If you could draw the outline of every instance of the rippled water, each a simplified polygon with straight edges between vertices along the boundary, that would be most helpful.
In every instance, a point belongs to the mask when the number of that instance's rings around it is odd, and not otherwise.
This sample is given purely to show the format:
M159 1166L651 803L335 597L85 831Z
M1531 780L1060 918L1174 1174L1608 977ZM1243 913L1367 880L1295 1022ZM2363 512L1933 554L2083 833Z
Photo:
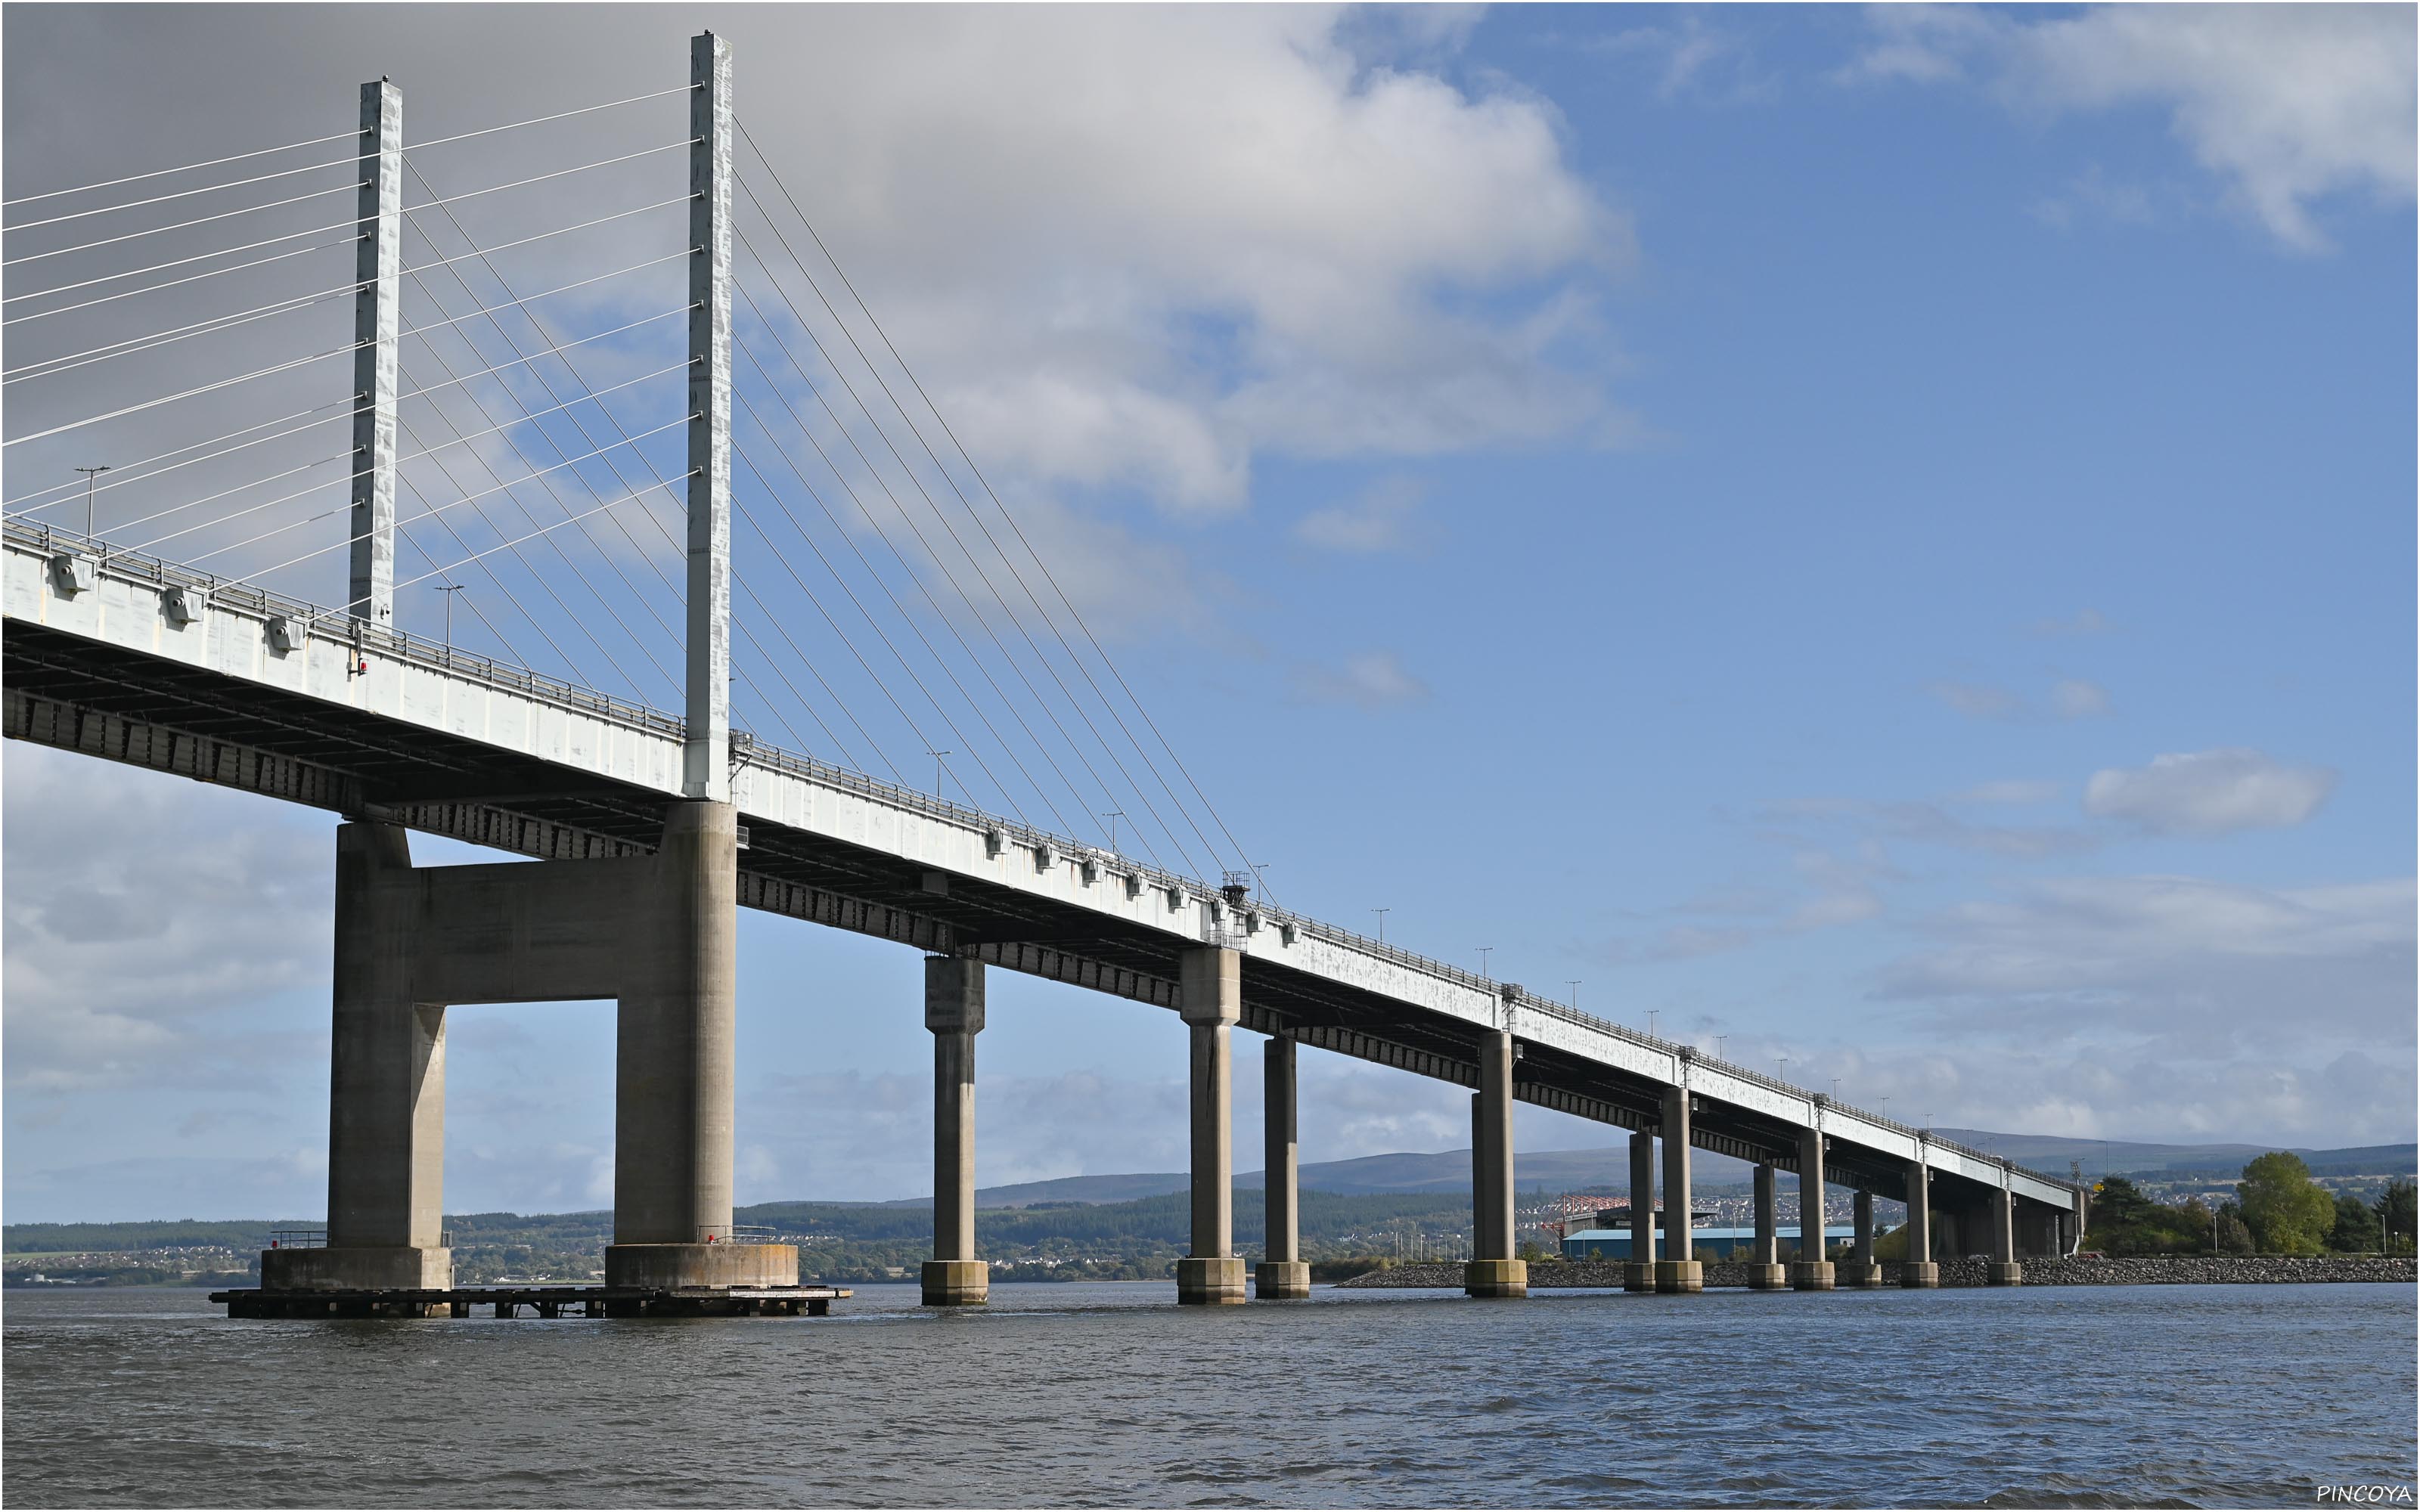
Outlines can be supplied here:
M1317 1290L1310 1303L1180 1310L1168 1285L999 1285L989 1310L950 1317L921 1311L913 1287L864 1287L830 1319L231 1322L194 1291L8 1292L1 1323L7 1500L13 1504L1196 1504L1357 1505L2312 1504L2319 1484L2413 1483L2415 1288L2360 1285L1627 1296L1554 1292L1518 1303L1474 1303L1450 1294Z

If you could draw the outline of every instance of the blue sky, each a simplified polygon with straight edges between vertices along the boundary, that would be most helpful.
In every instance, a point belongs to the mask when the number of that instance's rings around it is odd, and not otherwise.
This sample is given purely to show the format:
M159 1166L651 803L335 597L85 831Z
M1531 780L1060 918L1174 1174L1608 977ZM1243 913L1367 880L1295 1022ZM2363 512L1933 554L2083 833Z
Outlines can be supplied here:
M771 58L808 81L758 117L781 169L1286 904L1472 965L1660 1030L1924 1122L2122 1138L2363 1143L2413 1136L2412 8L1981 9L1569 8L1473 11L739 11L741 114ZM14 1219L320 1211L330 818L11 746L6 752L7 1212ZM741 1198L904 1196L925 1189L928 1056L914 953L751 915L742 924ZM230 68L325 74L340 106L368 57L388 58L431 133L520 115L483 90L558 18L501 9L476 59L396 10L297 11L297 26L206 39L74 9L9 17L9 193L155 166L156 139L101 134L85 173L40 160L43 47L125 46L128 98L158 85L205 146L293 140L329 112L167 83L196 48L225 47ZM1170 1016L1000 975L980 1055L984 1181L1182 1165L1184 1037ZM611 1163L609 1010L595 1004L455 1011L447 1199L454 1209L598 1206ZM1305 1159L1463 1145L1461 1094L1382 1070L1305 1057ZM638 7L566 77L515 96L534 114L657 82L702 13ZM1524 1109L1528 1147L1610 1144L1609 1131ZM848 695L844 654L800 603L783 623ZM1239 1166L1259 1164L1251 1077L1241 1078ZM927 759L867 708L867 721L911 774Z

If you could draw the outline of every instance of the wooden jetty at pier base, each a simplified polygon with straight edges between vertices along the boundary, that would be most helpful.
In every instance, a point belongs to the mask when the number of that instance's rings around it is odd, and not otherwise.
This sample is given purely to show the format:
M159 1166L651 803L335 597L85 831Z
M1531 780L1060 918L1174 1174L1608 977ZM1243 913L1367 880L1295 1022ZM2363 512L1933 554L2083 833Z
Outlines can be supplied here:
M473 1305L491 1307L497 1319L528 1315L546 1319L567 1317L820 1317L828 1314L832 1301L852 1296L850 1289L821 1286L659 1288L598 1286L528 1286L340 1290L240 1288L211 1292L209 1301L225 1305L234 1319L470 1318Z

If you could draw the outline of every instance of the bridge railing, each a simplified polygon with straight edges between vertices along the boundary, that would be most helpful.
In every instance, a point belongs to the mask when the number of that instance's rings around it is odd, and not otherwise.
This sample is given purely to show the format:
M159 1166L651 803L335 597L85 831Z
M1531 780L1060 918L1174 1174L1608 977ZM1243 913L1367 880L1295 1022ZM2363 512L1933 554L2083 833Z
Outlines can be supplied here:
M214 602L263 616L282 616L306 626L334 625L349 642L497 688L516 691L639 729L680 739L687 727L681 717L409 633L358 623L349 615L247 583L234 583L161 558L107 548L106 543L45 523L12 518L0 523L7 540L46 556L70 549L89 554L111 575L197 590ZM1002 841L1080 859L1096 858L1113 871L1137 876L1148 887L1177 889L1209 903L1221 900L1221 888L1087 843L773 746L737 731L730 735L736 761L795 775L965 827L1001 834ZM1836 1103L1774 1077L1704 1055L1695 1047L1637 1030L1516 988L1508 995L1517 1006L1677 1057L1683 1051L1727 1074L1794 1099L1823 1102L1866 1122L2055 1184L2071 1184L1882 1116ZM1273 923L1291 927L1330 944L1491 995L1506 995L1507 983L1258 901L1244 906Z
M88 554L104 573L134 580L194 590L212 603L263 618L285 618L306 629L333 630L339 640L406 661L466 677L496 688L520 692L635 728L679 737L685 726L679 718L527 669L459 650L442 640L355 621L351 616L247 582L235 582L157 557L110 548L104 542L46 523L9 518L0 529L8 542L48 557L69 550Z

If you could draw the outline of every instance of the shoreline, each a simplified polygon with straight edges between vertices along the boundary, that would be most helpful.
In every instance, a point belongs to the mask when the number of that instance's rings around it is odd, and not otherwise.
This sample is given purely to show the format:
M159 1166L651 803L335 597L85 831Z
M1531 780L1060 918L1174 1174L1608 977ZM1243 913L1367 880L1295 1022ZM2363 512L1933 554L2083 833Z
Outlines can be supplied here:
M2053 1257L2024 1260L2024 1286L2248 1284L2315 1284L2354 1282L2420 1283L2420 1260L2411 1257L2139 1257L2101 1259ZM1531 1262L1528 1280L1531 1289L1621 1289L1626 1268L1621 1262ZM1462 1262L1424 1262L1369 1272L1334 1285L1355 1288L1459 1288L1464 1285ZM1942 1288L1987 1287L1986 1260L1978 1257L1938 1261ZM1745 1289L1745 1262L1711 1260L1702 1264L1705 1288ZM1881 1262L1885 1288L1899 1288L1900 1262Z

